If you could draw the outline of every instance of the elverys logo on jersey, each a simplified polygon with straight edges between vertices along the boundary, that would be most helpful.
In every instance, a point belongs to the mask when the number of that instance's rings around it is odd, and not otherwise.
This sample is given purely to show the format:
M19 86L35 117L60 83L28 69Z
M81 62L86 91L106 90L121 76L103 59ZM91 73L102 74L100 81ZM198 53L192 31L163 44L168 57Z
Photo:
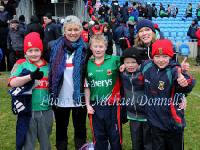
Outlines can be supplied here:
M96 80L98 81L93 80L90 82L90 86L93 87L107 87L111 85L112 85L112 79L108 79L106 80Z

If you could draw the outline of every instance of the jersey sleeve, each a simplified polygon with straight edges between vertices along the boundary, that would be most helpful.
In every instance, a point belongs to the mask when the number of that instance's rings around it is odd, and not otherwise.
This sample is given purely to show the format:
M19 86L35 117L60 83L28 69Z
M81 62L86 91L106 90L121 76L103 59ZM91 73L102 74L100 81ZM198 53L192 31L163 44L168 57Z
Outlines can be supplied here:
M9 84L11 80L16 77L20 76L20 72L21 73L23 69L23 64L22 66L23 61L22 63L23 60L18 60L13 67L10 74L9 81L8 80Z

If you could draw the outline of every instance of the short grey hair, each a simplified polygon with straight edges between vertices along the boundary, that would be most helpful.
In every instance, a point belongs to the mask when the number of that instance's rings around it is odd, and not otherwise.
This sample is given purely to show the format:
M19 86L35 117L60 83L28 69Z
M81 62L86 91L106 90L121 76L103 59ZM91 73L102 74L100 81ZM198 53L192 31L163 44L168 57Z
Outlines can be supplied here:
M64 31L65 26L68 24L75 24L80 26L82 30L82 24L80 20L77 16L71 15L70 15L68 16L64 19L63 30Z

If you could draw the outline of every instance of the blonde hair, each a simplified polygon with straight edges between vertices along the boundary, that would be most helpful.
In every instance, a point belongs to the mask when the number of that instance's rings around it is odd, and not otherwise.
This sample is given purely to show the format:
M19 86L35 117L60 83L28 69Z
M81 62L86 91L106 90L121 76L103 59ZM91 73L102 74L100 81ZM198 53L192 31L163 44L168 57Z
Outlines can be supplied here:
M91 37L89 42L89 46L91 46L91 44L95 41L100 41L104 42L104 43L107 48L108 42L104 35L102 34L96 34L92 36Z
M139 34L137 34L135 40L135 46L144 47L145 47L145 45L141 39L140 40ZM152 39L151 43L154 43L156 40L156 35L153 31L152 34Z

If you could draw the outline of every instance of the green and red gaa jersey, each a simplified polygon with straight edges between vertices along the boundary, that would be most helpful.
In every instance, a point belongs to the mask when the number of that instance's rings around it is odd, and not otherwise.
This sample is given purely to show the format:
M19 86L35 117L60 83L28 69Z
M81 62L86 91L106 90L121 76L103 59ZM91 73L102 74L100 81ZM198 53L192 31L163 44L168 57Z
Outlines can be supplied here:
M99 101L99 102L103 101L107 102L111 102L111 103L120 98L120 93L119 95L120 90L119 77L120 57L117 56L105 55L104 60L104 62L100 65L95 64L94 59L90 59L88 62L87 69L87 73L86 78L88 86L90 89L90 100L93 101Z
M37 66L34 64L25 59L21 59L17 61L13 68L11 72L11 75L9 80L11 80L16 77L20 75L20 74L24 68L33 72L34 71L38 68L40 68L40 72L41 70L44 74L43 78L40 80L35 80L34 86L32 92L32 110L35 111L39 111L46 110L50 109L49 101L48 84L48 66L46 62L46 61L43 60L43 64L39 66Z

